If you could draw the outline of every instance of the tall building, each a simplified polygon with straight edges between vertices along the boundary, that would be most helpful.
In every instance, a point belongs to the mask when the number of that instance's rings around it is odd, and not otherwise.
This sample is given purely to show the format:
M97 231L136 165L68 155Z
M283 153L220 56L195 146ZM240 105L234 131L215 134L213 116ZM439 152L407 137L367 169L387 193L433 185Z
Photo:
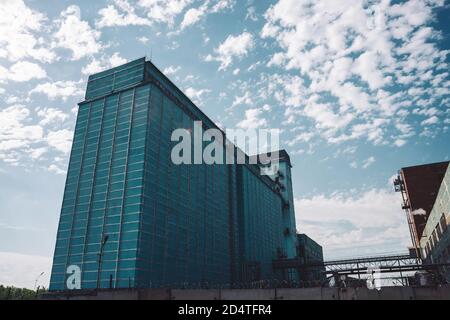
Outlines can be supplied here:
M402 208L406 211L409 228L413 247L418 257L421 258L420 242L428 219L434 205L443 179L449 165L449 161L445 162L421 165L403 168L400 170L397 178L394 182L395 190L401 192L403 200Z
M280 152L280 168L272 178L261 174L259 165L249 163L240 165L213 164L175 165L171 160L171 151L175 143L170 140L174 129L184 128L192 132L195 121L202 121L204 130L218 127L149 61L142 58L121 66L90 76L84 100L79 106L62 205L50 283L50 291L72 289L68 285L72 270L80 270L80 289L176 286L187 284L229 285L234 283L267 279L279 279L283 276L272 269L272 260L282 257L294 257L296 245L295 220L289 157L286 152ZM242 151L233 146L237 154Z

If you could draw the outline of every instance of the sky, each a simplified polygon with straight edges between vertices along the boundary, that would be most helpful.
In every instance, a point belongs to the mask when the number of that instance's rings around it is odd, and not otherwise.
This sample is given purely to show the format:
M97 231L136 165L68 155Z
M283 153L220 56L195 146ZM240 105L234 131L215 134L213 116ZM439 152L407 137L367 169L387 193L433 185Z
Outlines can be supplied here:
M410 241L405 215L401 210L399 195L393 192L392 180L398 169L406 166L450 160L449 61L450 40L449 3L443 0L377 1L347 0L117 0L92 1L0 0L0 283L33 288L37 277L44 272L36 284L47 286L78 103L83 100L88 75L146 56L180 88L214 121L223 128L281 129L281 145L291 156L297 225L298 231L309 235L323 246L326 259L405 251Z

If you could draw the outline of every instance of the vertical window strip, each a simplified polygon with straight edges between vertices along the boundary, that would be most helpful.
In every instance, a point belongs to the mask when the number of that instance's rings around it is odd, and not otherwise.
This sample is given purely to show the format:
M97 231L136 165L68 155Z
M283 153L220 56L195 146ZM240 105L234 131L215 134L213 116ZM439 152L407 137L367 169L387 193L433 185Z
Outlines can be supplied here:
M131 105L131 110L129 127L128 134L127 152L125 166L124 189L123 187L122 203L120 219L120 228L118 238L118 244L116 264L115 273L115 282L117 288L118 281L119 267L120 261L121 241L123 229L123 217L125 209L125 200L127 187L128 165L130 146L131 134L134 115L134 111L136 94L136 87L133 90L133 95Z
M86 145L91 119L92 103L90 103L89 106L88 118L85 131L83 145L83 149L81 157L80 165L79 170L79 175L77 178L77 185L75 198L75 202L73 212L69 238L67 246L68 250L66 251L68 252L66 260L65 269L63 270L67 270L71 256L71 248L73 232L76 218L78 202L78 197L80 189L80 178L84 170L84 165Z
M157 209L158 211L157 204L157 196L158 189L160 182L160 176L158 173L155 185L156 186L155 191L155 196L153 202L154 203L153 208L153 232L151 244L151 252L150 265L149 269L152 276L154 272L154 265L156 262L154 258L155 252L155 248L157 228ZM163 95L161 92L161 97L159 107L160 112L159 123L158 133L159 135L157 143L158 147L156 157L156 172L158 172L159 174L160 166L161 139L162 131L163 107ZM155 85L151 84L153 86Z
M106 105L106 97L103 99L102 112L100 127L100 132L98 136L97 149L95 158L94 169L94 173L92 179L92 184L91 189L90 200L88 209L87 224L86 222L85 235L83 249L82 259L80 264L83 269L81 277L82 282L85 274L84 269L84 259L86 254L87 254L86 250L88 242L88 237L91 219L92 204L93 202L95 182L96 182L97 168L99 154L100 150L101 140L103 136L103 129L104 117Z
M110 184L111 177L112 165L114 160L115 150L116 144L115 143L118 121L119 109L121 101L122 93L121 91L118 95L115 116L115 123L113 133L112 142L111 155L110 164L108 169L107 180L108 178L107 184L106 199L104 215L103 216L103 220L101 236L101 240L102 242L105 235L105 227L109 206L109 202L108 200L110 195L111 189L111 182ZM98 268L97 277L97 281L101 279L102 269L101 264ZM99 284L101 285L101 280Z
M141 188L141 196L144 200L143 201L143 209L146 206L147 202L143 196L147 187L147 176L148 162L147 158L148 150L148 146L150 127L150 113L152 93L153 86L151 84L147 87L149 88L149 93L147 102L146 123L146 129L144 145L144 157L143 178L143 182ZM137 245L137 257L143 254L145 249L141 249L142 241L142 235L143 221L144 215L151 213L147 213L143 211L139 218L138 244ZM144 287L150 285L141 279L141 274L137 274L135 280L138 285L138 287L142 285ZM150 260L150 254L147 251L147 256ZM141 271L138 272L141 273Z

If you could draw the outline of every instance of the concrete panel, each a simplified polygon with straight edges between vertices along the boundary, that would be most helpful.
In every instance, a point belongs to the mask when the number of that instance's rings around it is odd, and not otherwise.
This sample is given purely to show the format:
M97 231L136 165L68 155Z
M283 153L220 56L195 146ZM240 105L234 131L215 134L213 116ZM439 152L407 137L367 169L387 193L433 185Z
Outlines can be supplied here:
M385 287L380 290L370 290L367 288L349 288L340 290L340 300L408 300L414 297L414 293L411 288L395 287Z
M434 300L449 299L449 296L444 296L444 291L439 288L431 287L416 287L418 288L414 288L415 295L415 299L418 300Z
M402 287L387 287L381 289L381 299L384 300L402 300L404 299Z
M60 297L56 300L97 300L97 296L71 296L69 297Z
M414 292L413 287L401 287L402 295L402 299L405 300L414 300L415 293Z
M172 291L171 289L171 299L176 300L219 300L220 298L220 290L209 289L189 290L177 290L173 289Z
M275 300L275 289L225 289L221 291L221 299L224 300Z
M380 292L376 290L370 290L364 287L359 287L361 288L354 288L353 291L353 295L350 300L379 300L380 298Z
M322 288L318 287L320 288L313 288L291 289L276 289L276 299L279 300L322 300Z
M339 299L342 300L356 300L357 298L357 292L355 288L343 288L339 290Z
M136 290L118 290L116 291L113 290L109 291L102 291L98 292L97 296L92 296L93 299L100 300L138 300L139 296L138 295L138 291Z
M139 293L139 300L170 300L171 298L171 290L169 289L148 289L144 290L140 290Z
M450 286L448 285L444 286L442 286L438 288L439 293L442 300L450 300Z
M325 300L338 300L339 298L339 289L333 288L322 288L321 295L322 293L322 299Z
M45 295L42 299L73 300L163 300L169 299L184 300L270 300L278 299L283 300L394 300L443 300L441 299L450 300L450 285L438 287L383 287L381 291L364 288L346 288L342 289L332 288L270 289L248 289L200 290L181 290L159 289L123 290L110 290L100 291L98 295L94 292L78 292L50 293Z

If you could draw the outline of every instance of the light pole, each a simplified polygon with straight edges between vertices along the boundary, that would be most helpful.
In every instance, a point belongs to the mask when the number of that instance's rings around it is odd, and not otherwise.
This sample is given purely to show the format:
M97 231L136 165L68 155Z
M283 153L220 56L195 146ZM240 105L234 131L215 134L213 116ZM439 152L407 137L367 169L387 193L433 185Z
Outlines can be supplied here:
M99 256L98 261L98 266L97 283L97 291L100 287L100 279L101 273L100 275L103 253L104 247L109 237L108 235L104 235L104 236L101 243L100 251L98 255Z
M42 275L44 275L45 272L41 272L36 279L34 285L34 290L36 290L36 286L38 281Z

